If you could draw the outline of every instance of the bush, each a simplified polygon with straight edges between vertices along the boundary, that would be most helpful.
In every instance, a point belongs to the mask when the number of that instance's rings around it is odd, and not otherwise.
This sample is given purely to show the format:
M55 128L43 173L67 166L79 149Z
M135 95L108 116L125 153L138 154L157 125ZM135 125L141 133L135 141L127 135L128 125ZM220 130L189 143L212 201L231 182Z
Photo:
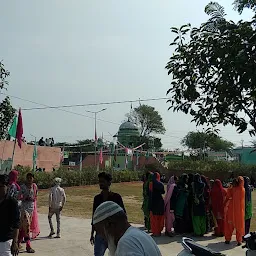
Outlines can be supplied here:
M52 172L35 172L35 181L40 189L45 189L51 187L53 183L53 179L56 177L62 178L62 186L65 187L89 185L98 184L98 172L93 168L88 167L84 169L80 172L79 170L74 170L60 169L56 171ZM114 184L115 183L124 182L139 181L143 173L139 171L131 171L127 170L117 171L108 169L100 171L105 171L112 174ZM24 167L20 166L15 168L19 171L19 183L24 183L26 178L26 174L32 170L28 167Z
M218 178L224 180L231 176L232 171L235 176L247 176L251 177L252 175L255 179L256 173L256 165L246 165L235 162L217 161L197 161L185 160L183 161L170 161L168 164L168 176L173 174L178 175L184 173L182 172L189 173L200 173L213 179Z

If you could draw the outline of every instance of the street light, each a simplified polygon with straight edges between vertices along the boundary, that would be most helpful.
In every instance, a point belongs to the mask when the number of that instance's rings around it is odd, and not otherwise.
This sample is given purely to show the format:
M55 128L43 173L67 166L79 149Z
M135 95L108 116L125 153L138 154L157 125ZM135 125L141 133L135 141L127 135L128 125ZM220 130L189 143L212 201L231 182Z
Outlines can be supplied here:
M94 126L95 130L95 168L97 165L97 114L102 112L108 109L104 108L102 110L98 111L94 111L84 110L89 113L93 113L95 118L95 128Z

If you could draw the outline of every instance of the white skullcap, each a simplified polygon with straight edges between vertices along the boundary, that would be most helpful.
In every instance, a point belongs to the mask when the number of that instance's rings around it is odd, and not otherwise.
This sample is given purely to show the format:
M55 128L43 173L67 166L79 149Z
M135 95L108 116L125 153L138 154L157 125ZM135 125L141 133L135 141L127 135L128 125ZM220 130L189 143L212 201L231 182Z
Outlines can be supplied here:
M124 212L124 210L117 204L111 201L106 201L98 206L93 216L93 225L94 225L116 214L119 212Z
M62 181L62 179L58 177L57 176L54 180L56 184L60 184Z

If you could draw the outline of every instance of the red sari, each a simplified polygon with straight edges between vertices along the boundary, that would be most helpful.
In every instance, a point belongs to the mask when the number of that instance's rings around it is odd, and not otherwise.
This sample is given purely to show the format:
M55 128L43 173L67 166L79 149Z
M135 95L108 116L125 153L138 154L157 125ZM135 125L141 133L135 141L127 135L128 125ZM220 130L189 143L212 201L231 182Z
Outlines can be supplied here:
M214 183L210 194L211 198L212 211L217 223L217 227L215 227L215 235L218 236L223 236L224 234L224 203L226 195L226 192L222 185L221 181L218 179L216 179Z

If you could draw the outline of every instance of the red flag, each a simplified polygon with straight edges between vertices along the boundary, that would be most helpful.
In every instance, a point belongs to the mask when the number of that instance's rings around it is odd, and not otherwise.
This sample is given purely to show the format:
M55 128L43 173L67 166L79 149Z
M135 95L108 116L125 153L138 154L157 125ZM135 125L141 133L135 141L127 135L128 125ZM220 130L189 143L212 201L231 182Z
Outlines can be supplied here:
M21 109L19 109L18 119L17 128L16 137L19 147L21 148L22 143L23 131L23 125L22 118Z
M103 162L103 154L102 149L101 147L99 159L101 165Z
M116 163L117 159L117 148L115 147L114 160Z

